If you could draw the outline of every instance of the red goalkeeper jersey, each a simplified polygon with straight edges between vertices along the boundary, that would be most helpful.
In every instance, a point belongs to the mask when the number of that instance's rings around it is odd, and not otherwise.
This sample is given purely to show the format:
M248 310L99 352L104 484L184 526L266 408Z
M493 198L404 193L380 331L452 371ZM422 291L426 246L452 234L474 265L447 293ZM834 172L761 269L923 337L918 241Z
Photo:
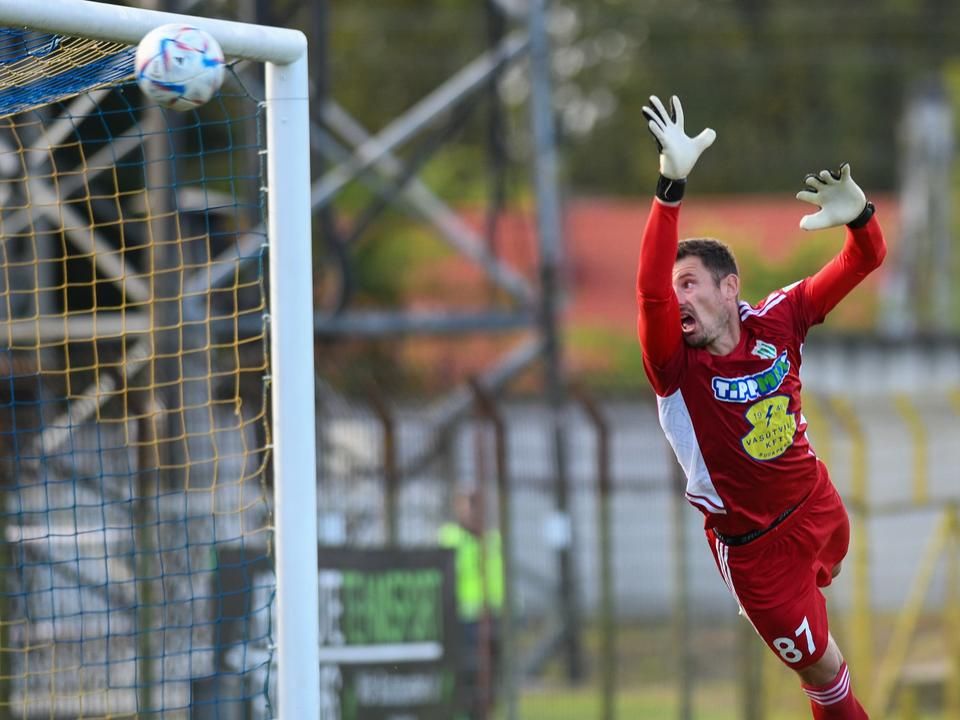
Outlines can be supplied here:
M642 239L638 275L638 330L646 373L657 395L660 423L687 477L686 498L706 515L706 525L731 536L767 527L782 513L800 502L814 486L821 465L806 435L807 424L801 410L801 382L799 373L804 339L810 326L822 322L826 314L884 259L885 243L878 221L873 217L860 229L848 229L843 250L815 275L774 292L756 306L740 301L741 334L737 347L722 357L687 345L682 338L679 305L671 281L678 243L679 205L666 205L655 198Z

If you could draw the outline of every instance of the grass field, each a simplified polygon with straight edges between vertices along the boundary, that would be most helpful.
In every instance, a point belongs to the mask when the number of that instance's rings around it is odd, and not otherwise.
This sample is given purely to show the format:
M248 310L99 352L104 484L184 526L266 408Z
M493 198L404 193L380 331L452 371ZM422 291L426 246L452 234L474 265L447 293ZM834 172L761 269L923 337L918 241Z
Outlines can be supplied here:
M525 691L518 706L518 720L597 720L602 716L599 695L596 689L573 690L554 688ZM649 687L647 688L621 690L617 696L615 719L620 720L680 720L676 692L673 688ZM700 689L693 708L692 720L743 720L734 689L731 685L711 684ZM810 714L797 689L797 703L790 703L790 707L770 711L764 720L810 720ZM928 714L920 713L916 720L945 720L945 716L939 713ZM501 711L497 720L505 720L505 714Z
M752 648L763 661L762 680L766 712L763 720L811 720L809 705L794 674L765 655L748 626L736 623L697 626L695 634L700 652L690 657L692 698L690 720L743 720L742 657L745 647ZM673 629L667 624L621 624L617 629L617 664L615 720L681 720L678 670ZM583 635L588 671L584 684L573 687L566 681L561 661L556 660L546 667L536 684L527 684L520 693L517 720L600 720L602 716L597 627L588 627ZM899 712L898 698L893 698L895 709L886 717L890 720L943 720L947 717L941 710L943 698L935 692L917 698L918 712ZM505 709L501 707L495 720L507 720ZM922 651L924 644L921 637L913 645ZM885 646L887 638L877 638L879 646ZM940 628L939 622L933 622L928 630Z

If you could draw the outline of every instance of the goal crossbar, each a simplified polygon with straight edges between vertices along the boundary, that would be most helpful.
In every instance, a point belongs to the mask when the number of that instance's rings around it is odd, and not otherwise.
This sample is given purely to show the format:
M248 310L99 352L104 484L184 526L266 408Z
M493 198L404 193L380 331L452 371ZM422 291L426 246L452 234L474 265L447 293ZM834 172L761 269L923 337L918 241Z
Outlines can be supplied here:
M125 7L84 0L43 0L39 2L27 2L23 0L0 0L0 19L6 26L16 26L101 40L111 40L135 45L147 32L160 25L168 23L187 23L208 31L215 37L226 55L235 58L268 63L289 64L306 57L307 40L302 32L296 30L247 24L239 22L191 16L161 11Z

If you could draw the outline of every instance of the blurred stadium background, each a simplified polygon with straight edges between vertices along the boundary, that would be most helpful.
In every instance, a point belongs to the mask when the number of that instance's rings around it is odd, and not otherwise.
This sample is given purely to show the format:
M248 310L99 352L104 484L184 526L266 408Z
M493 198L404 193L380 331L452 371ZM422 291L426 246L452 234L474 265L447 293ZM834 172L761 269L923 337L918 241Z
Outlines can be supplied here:
M434 547L458 490L482 489L490 521L503 532L511 613L493 719L791 720L808 716L792 674L767 657L746 622L741 621L702 541L701 519L682 499L681 479L660 431L634 337L636 249L656 177L656 153L639 114L647 96L679 94L690 128L712 126L719 133L692 179L682 223L683 235L713 235L730 242L744 273L749 300L816 270L842 243L842 230L803 235L795 194L806 172L850 161L855 179L876 201L892 252L883 268L839 308L805 345L805 405L816 449L826 458L855 523L850 557L828 597L835 634L849 659L857 688L876 718L960 718L960 270L954 165L960 105L960 6L945 0L153 0L128 5L301 29L310 38L319 508L321 556L325 550ZM255 233L259 209L257 69L240 62L219 100L180 119L133 112L132 89L23 113L5 105L3 154L37 171L4 168L0 465L7 493L0 578L0 702L9 717L272 717L269 427L263 420L266 374L263 327L214 343L221 311L260 322L266 256L237 240ZM170 337L157 339L156 373L139 382L135 341L29 341L15 329L45 313L65 315L142 302L135 282L117 292L116 278L92 259L98 251L48 218L19 225L17 214L44 204L43 179L90 172L92 147L104 148L110 188L70 202L104 224L104 205L139 208L143 222L170 228L183 250L153 255L155 274L193 279L207 315L177 318L174 295L161 295L157 318L174 318ZM49 150L51 173L12 139L36 141L45 121L89 115L94 104L113 119L76 124L75 138ZM188 159L186 177L158 176L127 196L125 141L143 167L172 151ZM99 367L122 368L124 395L83 411L84 387L104 382ZM225 286L203 279L200 270L219 251L247 260ZM36 291L46 279L65 299L45 310ZM166 206L143 204L150 187L174 190ZM157 363L171 341L185 359ZM154 387L179 387L152 407Z

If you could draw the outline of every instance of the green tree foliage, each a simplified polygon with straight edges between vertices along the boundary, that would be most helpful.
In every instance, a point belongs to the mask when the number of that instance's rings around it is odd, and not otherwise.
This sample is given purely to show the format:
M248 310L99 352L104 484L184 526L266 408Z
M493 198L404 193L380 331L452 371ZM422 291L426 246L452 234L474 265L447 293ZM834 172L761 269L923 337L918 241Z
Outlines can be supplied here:
M771 191L795 189L805 171L849 161L857 171L858 180L872 188L893 188L896 183L896 127L911 86L920 78L939 71L957 47L960 6L949 2L910 2L903 0L798 3L786 0L742 0L711 3L685 0L634 3L607 0L590 4L584 15L586 36L614 27L629 37L630 72L611 80L619 108L608 124L586 142L569 148L571 179L576 186L617 193L647 192L652 151L638 110L649 94L681 94L692 129L710 125L718 131L718 141L697 173L697 186L713 192Z
M705 192L794 190L807 170L848 160L856 167L858 179L871 187L892 188L896 181L896 128L912 83L940 69L960 45L960 5L944 0L811 0L800 4L789 0L645 0L554 0L551 6L558 110L569 182L574 192L632 194L648 192L653 154L639 109L650 93L682 95L692 127L712 125L720 140L698 172L697 182ZM383 127L487 46L489 23L484 0L354 0L330 5L332 91L338 100L372 128ZM478 121L466 138L481 153L483 125Z

